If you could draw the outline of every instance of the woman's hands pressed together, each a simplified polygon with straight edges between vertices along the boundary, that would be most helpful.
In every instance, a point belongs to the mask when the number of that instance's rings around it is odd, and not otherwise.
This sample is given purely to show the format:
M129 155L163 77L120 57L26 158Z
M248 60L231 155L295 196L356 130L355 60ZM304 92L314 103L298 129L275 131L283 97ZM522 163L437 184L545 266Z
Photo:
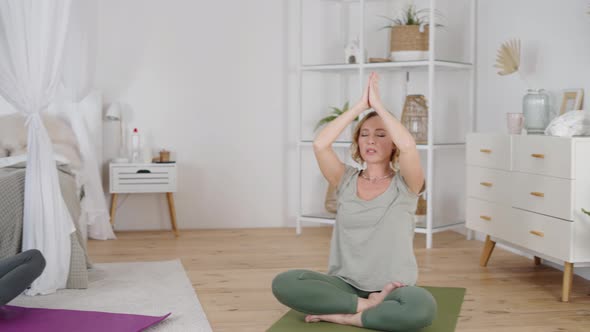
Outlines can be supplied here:
M369 103L369 98L370 80L365 86L363 93L360 99L357 103L354 108L355 109L360 110L358 111L363 112L371 108L370 101Z
M369 78L369 83L368 81L369 89L369 103L370 107L376 111L380 111L385 109L382 102L380 95L379 88L379 78L378 73L372 72Z
M377 73L371 71L371 73L363 91L363 93L360 99L354 107L362 112L372 108L376 110L376 108L384 109L380 96L379 89L378 80L379 78Z

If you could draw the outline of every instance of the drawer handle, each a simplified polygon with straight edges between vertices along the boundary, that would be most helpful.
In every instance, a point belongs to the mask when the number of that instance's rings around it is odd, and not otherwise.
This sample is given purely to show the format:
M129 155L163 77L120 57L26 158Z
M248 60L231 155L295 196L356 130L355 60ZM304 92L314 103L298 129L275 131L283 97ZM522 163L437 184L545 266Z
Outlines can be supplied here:
M487 187L492 187L493 184L490 182L480 182L481 185Z
M530 194L537 197L544 197L544 193L538 192L531 192Z
M481 215L480 218L487 221L491 221L493 219L489 216Z
M540 237L544 237L544 233L539 231L532 230L531 229L530 234Z
M545 157L545 155L543 154L538 154L534 153L530 155L535 158L544 159Z
M480 152L485 153L492 153L492 150L490 149L480 149Z
M152 172L149 170L145 169L141 169L136 172L138 174L149 174Z

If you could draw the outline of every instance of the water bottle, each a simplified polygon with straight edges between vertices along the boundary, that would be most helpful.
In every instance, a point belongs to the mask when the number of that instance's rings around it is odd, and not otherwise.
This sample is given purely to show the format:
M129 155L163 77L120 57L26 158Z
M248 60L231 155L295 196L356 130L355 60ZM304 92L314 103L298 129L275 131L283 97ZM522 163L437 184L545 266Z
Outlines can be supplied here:
M134 163L140 163L140 139L139 135L138 130L137 128L134 128L132 135L132 141L131 139L132 149L132 155L131 162Z

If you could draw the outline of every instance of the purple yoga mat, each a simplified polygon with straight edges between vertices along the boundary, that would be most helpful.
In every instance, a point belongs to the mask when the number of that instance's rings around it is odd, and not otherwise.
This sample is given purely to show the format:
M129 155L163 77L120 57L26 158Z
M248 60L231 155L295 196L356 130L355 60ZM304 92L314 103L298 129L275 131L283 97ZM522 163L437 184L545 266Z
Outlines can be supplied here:
M0 306L0 331L5 332L67 332L71 331L88 332L136 332L141 331L153 325L162 321L168 317L170 313L163 316L148 316L127 314L56 309L31 308L12 306Z

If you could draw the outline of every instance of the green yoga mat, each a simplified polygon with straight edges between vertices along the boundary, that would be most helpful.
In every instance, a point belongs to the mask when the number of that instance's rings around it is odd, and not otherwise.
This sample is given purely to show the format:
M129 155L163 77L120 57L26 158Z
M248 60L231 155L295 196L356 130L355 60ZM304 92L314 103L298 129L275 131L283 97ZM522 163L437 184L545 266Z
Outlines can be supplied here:
M422 286L433 294L437 303L437 316L432 325L421 330L421 332L454 332L465 293L465 288L456 288L432 287ZM304 319L306 315L297 311L291 310L269 328L266 332L329 332L327 331L350 332L375 331L375 330L340 325L326 322L310 323L306 323Z

